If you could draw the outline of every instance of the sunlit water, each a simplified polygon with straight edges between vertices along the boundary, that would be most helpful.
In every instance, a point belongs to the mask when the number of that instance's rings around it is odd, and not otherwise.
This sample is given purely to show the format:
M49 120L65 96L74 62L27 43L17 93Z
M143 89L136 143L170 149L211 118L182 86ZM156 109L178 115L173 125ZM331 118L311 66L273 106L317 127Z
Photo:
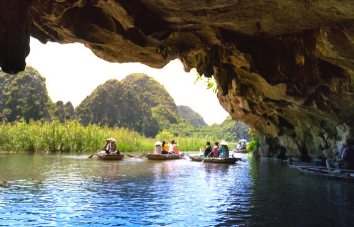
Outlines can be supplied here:
M354 226L354 182L343 182L303 175L295 169L289 168L288 164L268 161L255 161L239 162L234 165L203 164L188 160L154 161L144 159L125 159L121 161L101 161L96 158L88 159L88 154L0 154L0 225L29 226L79 226L87 224L94 226L112 226L119 225L142 226L152 225L173 226Z

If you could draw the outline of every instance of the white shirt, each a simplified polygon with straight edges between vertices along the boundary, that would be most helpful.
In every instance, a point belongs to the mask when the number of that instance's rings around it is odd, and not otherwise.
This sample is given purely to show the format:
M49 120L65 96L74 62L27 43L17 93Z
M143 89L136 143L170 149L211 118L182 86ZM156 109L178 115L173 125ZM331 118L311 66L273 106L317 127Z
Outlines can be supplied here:
M174 152L174 147L178 146L175 144L169 144L169 152Z

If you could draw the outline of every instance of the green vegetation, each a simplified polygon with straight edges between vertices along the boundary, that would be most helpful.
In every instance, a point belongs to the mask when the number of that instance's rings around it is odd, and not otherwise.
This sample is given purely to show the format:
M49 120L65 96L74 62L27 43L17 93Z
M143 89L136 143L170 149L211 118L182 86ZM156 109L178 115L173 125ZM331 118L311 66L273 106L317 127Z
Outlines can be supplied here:
M187 106L179 105L181 106L177 106L180 116L189 122L195 127L197 128L201 128L207 125L201 115L200 115L189 107Z
M7 74L0 71L0 120L13 121L17 119L24 118L27 122L31 119L38 120L45 118L50 118L49 110L52 104L47 92L45 84L45 78L40 75L35 69L27 65L24 71L17 74Z
M153 137L159 132L167 128L171 124L175 124L180 117L174 100L163 86L154 79L145 74L141 73L132 73L122 80L123 83L129 86L137 93L139 97L141 102L147 105L153 115L147 120L153 125L158 125L157 130L155 134L145 135Z
M211 89L214 93L217 93L217 86L214 78L207 78L203 76L199 76L201 75L195 70L194 70L197 76L196 80L194 81L195 85L197 83L195 82L202 81L207 85L207 89Z
M76 110L80 123L86 126L92 124L108 125L110 127L118 126L134 130L140 133L145 132L149 136L153 136L157 134L156 122L150 121L148 118L153 115L147 105L143 105L137 93L129 86L117 80L112 79L99 86L77 106Z
M205 126L200 129L196 128L184 119L180 119L177 124L174 124L165 130L177 136L179 136L192 137L190 136L201 138L216 138L219 140L224 140L230 142L236 142L240 139L245 139L248 141L252 140L248 134L249 129L247 125L246 125L241 122L236 122L232 120L231 116L228 116L222 124L218 125L219 124L214 124L210 126Z
M25 70L17 74L11 74L3 73L0 69L0 121L6 120L4 121L12 122L23 118L28 123L30 119L37 120L44 120L48 121L55 120L62 122L73 119L74 113L74 109L71 102L64 104L61 100L54 104L48 95L45 83L46 79L39 74L37 70L30 66L26 66Z
M250 128L249 133L250 137L251 135L252 141L248 144L247 149L250 152L252 152L256 150L260 147L258 134L254 131L251 129Z
M155 143L157 139L164 140L168 142L173 139L177 141L180 146L177 150L196 150L205 145L205 140L198 138L177 138L167 134L159 133L160 137L156 139L146 138L142 135L132 130L124 128L102 126L95 124L91 124L85 127L76 121L62 123L54 122L49 122L31 121L27 123L24 121L17 121L12 123L4 122L0 123L0 150L5 151L41 151L62 152L75 151L73 152L90 151L96 151L102 148L105 142L106 138L115 138L117 142L117 149L124 151L153 151Z
M190 108L185 106L177 107L173 99L165 88L155 80L145 74L136 73L129 75L121 81L111 79L99 86L74 109L73 105L69 102L65 104L61 101L53 103L48 95L45 84L45 79L33 68L27 65L26 70L16 75L12 75L0 72L0 122L0 150L9 151L96 151L103 145L107 137L113 137L117 139L118 149L125 151L150 151L154 149L154 144L157 140L169 142L173 139L179 142L181 150L198 150L200 146L205 146L205 140L218 141L225 140L229 142L236 142L242 138L250 140L247 126L239 122L234 122L230 116L220 125L207 126L202 117Z

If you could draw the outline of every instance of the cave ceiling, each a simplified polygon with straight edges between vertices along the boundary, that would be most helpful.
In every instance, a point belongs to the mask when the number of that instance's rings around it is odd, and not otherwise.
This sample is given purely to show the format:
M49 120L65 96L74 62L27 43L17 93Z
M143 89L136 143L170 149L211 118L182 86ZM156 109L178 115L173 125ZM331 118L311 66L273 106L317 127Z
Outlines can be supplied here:
M214 76L218 86L218 97L221 105L230 113L234 120L241 120L259 132L261 144L260 155L271 156L277 154L269 149L274 141L286 149L289 156L308 158L318 157L324 149L335 148L341 139L354 136L353 112L354 28L354 3L350 0L271 0L265 1L247 0L57 0L0 0L0 65L3 70L10 73L16 73L24 69L26 58L30 52L29 41L30 35L42 42L73 43L82 43L98 57L110 62L140 62L153 68L163 68L170 60L178 59L182 62L186 71L196 68L199 73L207 77Z

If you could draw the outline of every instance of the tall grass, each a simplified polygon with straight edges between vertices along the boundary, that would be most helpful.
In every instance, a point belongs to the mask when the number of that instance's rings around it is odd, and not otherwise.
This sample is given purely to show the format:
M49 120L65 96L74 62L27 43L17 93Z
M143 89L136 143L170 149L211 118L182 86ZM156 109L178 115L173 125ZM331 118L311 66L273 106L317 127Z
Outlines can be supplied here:
M116 139L117 149L124 151L153 151L155 142L160 138L153 139L145 137L137 132L123 128L116 127L112 128L105 126L95 125L83 126L76 121L66 122L67 123L31 121L27 124L26 122L16 122L12 123L4 122L0 123L0 150L5 151L44 151L67 152L96 151L102 148L105 143L106 139L112 137ZM209 138L173 138L180 145L178 150L199 150L199 147L205 146L205 141ZM169 137L165 142L170 142Z

